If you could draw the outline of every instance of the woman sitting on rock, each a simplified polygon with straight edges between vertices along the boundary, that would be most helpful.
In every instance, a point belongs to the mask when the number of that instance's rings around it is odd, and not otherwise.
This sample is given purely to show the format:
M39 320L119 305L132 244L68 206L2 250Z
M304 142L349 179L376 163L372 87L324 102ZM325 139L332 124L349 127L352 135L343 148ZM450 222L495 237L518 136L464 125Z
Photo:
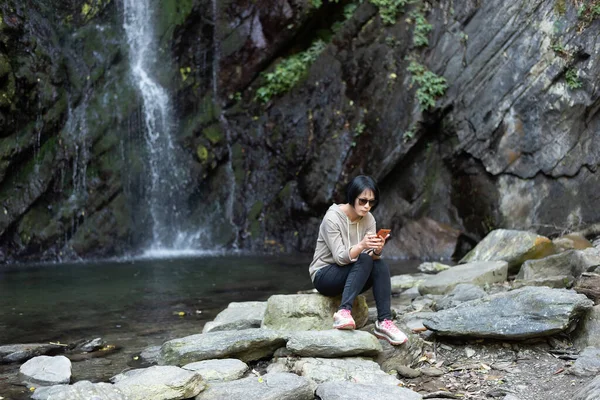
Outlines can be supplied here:
M400 345L407 341L406 335L393 323L391 315L391 285L389 268L380 257L388 235L384 239L376 235L376 222L370 211L377 205L379 198L379 190L375 181L371 177L362 175L354 178L347 186L346 193L348 203L339 205L334 203L328 210L320 226L314 257L309 269L311 279L318 292L326 296L335 296L342 295L341 305L334 315L334 329L355 329L356 325L351 313L353 302L358 295L372 287L377 309L378 320L375 324L374 334L378 337L386 340L393 345Z

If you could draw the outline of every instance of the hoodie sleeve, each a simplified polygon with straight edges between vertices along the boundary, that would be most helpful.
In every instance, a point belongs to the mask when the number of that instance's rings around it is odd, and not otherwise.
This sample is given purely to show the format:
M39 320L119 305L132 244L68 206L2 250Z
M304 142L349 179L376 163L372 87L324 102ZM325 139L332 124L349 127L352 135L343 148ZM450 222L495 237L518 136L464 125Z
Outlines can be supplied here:
M335 263L339 265L347 265L357 260L355 259L351 259L349 253L350 248L345 245L342 236L342 230L338 222L333 221L329 218L325 218L321 227L321 234L327 246L330 250Z

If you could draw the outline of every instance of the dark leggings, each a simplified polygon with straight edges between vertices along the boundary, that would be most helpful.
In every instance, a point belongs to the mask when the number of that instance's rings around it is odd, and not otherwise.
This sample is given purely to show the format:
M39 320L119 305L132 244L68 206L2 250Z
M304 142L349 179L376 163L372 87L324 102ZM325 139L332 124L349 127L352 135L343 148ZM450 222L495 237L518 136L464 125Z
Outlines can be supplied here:
M343 266L332 264L325 267L317 271L314 281L314 285L318 292L326 296L334 297L342 294L342 300L339 309L344 309L351 310L353 302L357 296L372 287L377 309L378 319L380 321L387 319L391 319L391 282L389 269L383 260L373 260L371 256L361 252L357 261L353 263Z

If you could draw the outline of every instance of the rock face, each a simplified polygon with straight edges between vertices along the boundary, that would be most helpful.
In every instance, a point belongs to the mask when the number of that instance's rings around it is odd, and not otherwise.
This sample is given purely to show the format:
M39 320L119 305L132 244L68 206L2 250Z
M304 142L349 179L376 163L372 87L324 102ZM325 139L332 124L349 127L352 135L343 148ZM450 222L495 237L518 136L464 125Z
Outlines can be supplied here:
M503 339L519 339L551 335L565 330L587 310L593 306L593 302L585 297L570 290L541 287L527 287L520 289L488 296L478 300L469 301L454 308L443 310L424 318L423 324L428 328L435 331L440 335L483 337Z
M312 251L321 217L332 201L343 202L343 182L360 172L375 176L381 184L381 201L375 213L379 225L392 229L388 255L438 258L459 257L493 228L532 229L546 236L570 229L580 229L600 219L598 184L600 153L592 144L598 141L600 117L596 111L600 70L596 40L600 29L592 9L571 7L553 0L438 1L424 9L421 3L410 4L390 21L369 0L344 14L346 4L287 0L209 2L197 0L176 4L162 0L151 3L157 8L155 32L163 58L155 73L172 97L176 127L174 142L187 155L189 210L184 210L191 225L209 227L212 245L271 251ZM116 1L91 6L83 0L59 3L43 0L31 3L8 0L0 5L0 163L0 261L120 254L138 249L148 241L149 216L139 204L148 177L139 112L142 102L131 84L122 15ZM269 76L280 62L301 54L302 79L282 93L269 88ZM419 65L447 80L443 96L427 95L415 80ZM433 27L424 40L415 41L414 13L421 13ZM318 37L329 40L312 53L306 52ZM273 90L265 103L257 100L257 93Z

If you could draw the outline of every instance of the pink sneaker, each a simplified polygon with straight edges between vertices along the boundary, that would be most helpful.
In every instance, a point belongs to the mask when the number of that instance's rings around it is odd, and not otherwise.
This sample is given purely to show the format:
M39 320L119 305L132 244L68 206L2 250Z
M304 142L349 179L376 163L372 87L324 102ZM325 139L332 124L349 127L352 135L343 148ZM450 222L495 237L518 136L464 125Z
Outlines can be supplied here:
M333 317L334 321L333 326L335 329L352 330L356 328L355 322L352 316L350 310L343 309L336 312Z
M390 344L395 345L400 345L408 341L407 337L391 320L387 319L381 322L376 321L375 325L374 334L378 338L387 340Z

